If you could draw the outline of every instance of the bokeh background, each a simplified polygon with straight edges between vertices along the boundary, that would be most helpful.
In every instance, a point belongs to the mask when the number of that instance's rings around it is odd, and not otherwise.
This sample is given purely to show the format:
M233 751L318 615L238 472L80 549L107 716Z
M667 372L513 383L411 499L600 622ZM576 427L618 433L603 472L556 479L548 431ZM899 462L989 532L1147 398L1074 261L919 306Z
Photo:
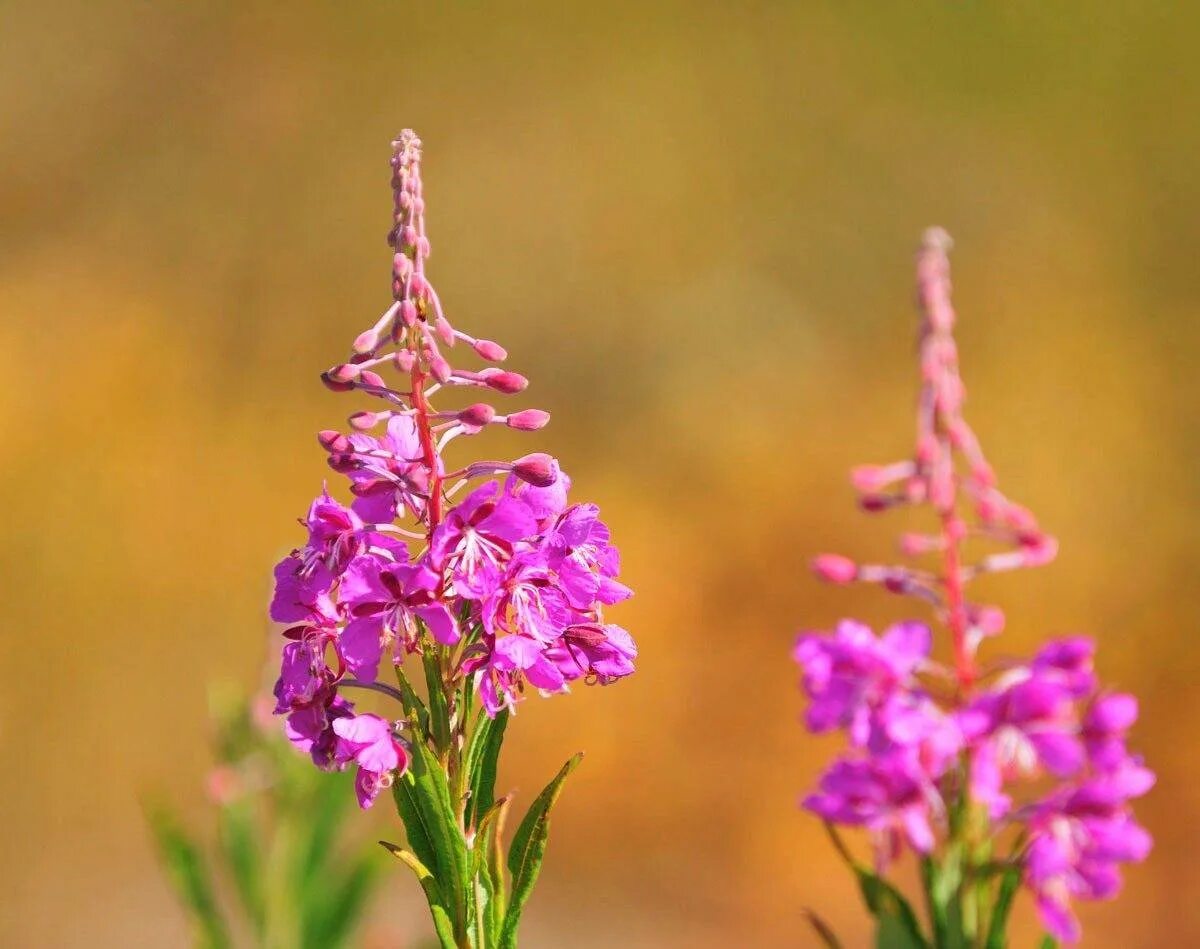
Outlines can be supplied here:
M0 493L3 497L0 944L16 947L184 946L187 931L156 868L141 820L139 794L162 792L202 823L209 681L258 685L272 634L263 616L272 562L300 538L294 522L327 472L312 435L352 410L316 380L388 298L388 140L407 124L425 137L434 277L460 324L502 341L533 382L523 401L556 414L542 438L615 527L636 598L613 613L641 642L640 674L616 687L522 705L501 783L529 795L578 747L589 755L561 804L544 881L530 908L529 946L810 946L801 911L816 906L853 946L867 937L852 885L796 800L836 745L804 736L789 649L794 632L852 612L880 622L909 608L876 592L820 589L804 567L823 548L882 557L896 527L855 513L845 468L902 454L912 442L911 252L927 223L951 229L970 412L1010 494L1034 508L1063 545L1053 567L997 580L990 591L1011 619L992 655L1026 649L1051 632L1090 631L1100 639L1102 674L1144 698L1137 739L1161 777L1140 811L1159 841L1150 863L1130 871L1124 900L1084 910L1091 946L1200 945L1200 784L1198 412L1200 7L1163 0L669 3L125 2L6 0L0 13ZM410 878L397 870L373 938L398 945L427 927ZM499 455L531 443L492 434Z

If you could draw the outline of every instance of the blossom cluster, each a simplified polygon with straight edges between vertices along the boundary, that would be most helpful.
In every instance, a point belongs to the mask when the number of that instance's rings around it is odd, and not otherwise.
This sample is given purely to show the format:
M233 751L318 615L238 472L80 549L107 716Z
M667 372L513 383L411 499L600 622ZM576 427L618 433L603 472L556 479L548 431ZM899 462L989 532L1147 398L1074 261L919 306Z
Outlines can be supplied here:
M950 633L954 664L944 665L932 659L933 634L923 622L903 622L877 636L862 623L845 619L830 635L802 633L793 651L810 704L805 724L815 733L844 729L851 750L827 770L803 805L831 824L863 827L871 833L881 870L906 845L926 856L960 829L952 815L970 811L991 843L1009 842L1010 862L1034 896L1044 925L1056 938L1073 942L1081 938L1070 900L1110 898L1120 888L1120 864L1144 859L1152 846L1148 833L1134 821L1129 802L1150 790L1155 777L1126 746L1126 734L1139 714L1134 696L1102 688L1093 669L1094 643L1083 636L1050 641L1028 662L1002 662L981 670L976 654L982 641L1003 629L1003 614L994 606L968 602L964 585L981 574L1050 562L1058 548L1027 510L1004 497L962 410L964 396L954 338L946 234L928 231L918 261L918 298L922 313L920 356L922 381L916 447L911 460L855 469L852 479L864 511L875 512L903 505L929 505L938 518L937 533L903 535L899 547L906 556L940 559L939 567L865 565L826 553L813 562L816 575L831 583L870 582L929 603ZM1007 548L967 563L966 546L978 540Z
M351 414L348 432L324 431L318 436L332 469L347 479L353 500L346 506L323 490L303 520L308 542L277 565L270 617L284 626L281 671L275 687L276 713L287 716L287 734L320 768L358 767L358 797L364 807L407 766L408 752L396 726L373 714L357 714L342 690L351 686L393 691L378 680L383 662L400 667L409 655L436 653L446 665L448 681L472 687L489 716L514 707L527 686L549 693L564 691L573 680L606 684L631 673L637 649L625 629L604 621L602 607L625 600L632 592L617 579L620 558L595 505L568 503L569 478L549 454L531 453L513 461L475 461L451 470L444 457L448 444L496 425L528 432L544 427L550 416L534 408L502 415L488 401L437 411L430 399L441 390L462 389L514 395L528 385L524 376L492 366L475 370L452 367L446 354L459 345L487 362L502 362L507 353L495 342L469 336L451 324L425 271L431 248L426 236L419 139L407 130L393 144L394 225L391 231L393 303L376 323L354 339L352 358L324 372L323 381L333 391L358 391L382 401L385 408ZM381 372L398 371L402 383L390 385Z

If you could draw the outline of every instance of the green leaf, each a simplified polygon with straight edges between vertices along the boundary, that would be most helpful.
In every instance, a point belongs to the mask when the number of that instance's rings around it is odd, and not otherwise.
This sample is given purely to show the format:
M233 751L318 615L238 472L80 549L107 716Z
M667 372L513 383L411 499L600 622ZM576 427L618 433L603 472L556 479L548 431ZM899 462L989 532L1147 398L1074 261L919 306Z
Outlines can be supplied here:
M548 840L550 810L561 792L563 782L584 758L581 751L571 758L533 802L517 830L510 847L507 863L512 879L512 893L504 920L499 944L502 949L514 949L521 914L539 875Z
M265 929L266 909L261 860L262 849L255 824L255 816L252 800L242 799L221 807L218 817L218 839L233 878L238 897L256 933L261 936Z
M210 876L199 849L170 815L161 811L148 813L148 820L161 859L177 894L189 911L194 928L196 944L207 949L224 949L231 945L227 927L218 909Z
M822 944L827 949L842 949L842 945L831 928L823 919L810 909L805 908L801 911L815 931Z
M856 865L855 870L864 899L877 921L877 932L876 943L877 949L926 949L930 945L923 935L915 913L906 899L892 884L871 871Z
M338 831L350 810L354 796L348 781L349 771L341 774L321 775L311 795L304 802L301 820L295 822L302 835L297 846L298 854L296 868L298 884L302 892L307 893L311 887L324 887L323 870L328 864Z
M455 936L465 937L468 916L469 886L469 856L451 799L446 776L437 759L422 741L413 741L411 763L407 772L394 782L393 789L399 812L407 830L409 843L420 862L429 868L437 882L454 925Z
M452 923L447 913L443 897L435 879L428 869L414 854L386 841L380 841L381 846L408 866L413 872L424 891L430 908L435 930L440 944L445 949L456 949Z
M432 649L424 653L422 657L426 679L428 697L429 719L429 727L439 758L445 754L450 744L450 733L449 710L443 684L438 657Z
M952 845L939 865L932 857L923 857L920 862L921 875L933 927L933 944L940 949L966 949L971 944L963 930L961 908L959 899L960 887L963 879L961 846Z
M1057 949L1058 945L1059 945L1056 939L1048 934L1045 934L1040 945L1040 949Z
M481 710L467 747L464 762L470 795L466 803L464 825L468 828L473 827L477 819L493 805L499 752L502 745L509 713L504 709L493 719Z
M421 733L429 733L429 713L425 704L413 688L401 666L395 665L395 672L402 699L403 706L410 719L415 718Z
M1020 881L1020 870L1012 867L1003 874L987 934L986 949L1004 949L1007 945L1007 923Z

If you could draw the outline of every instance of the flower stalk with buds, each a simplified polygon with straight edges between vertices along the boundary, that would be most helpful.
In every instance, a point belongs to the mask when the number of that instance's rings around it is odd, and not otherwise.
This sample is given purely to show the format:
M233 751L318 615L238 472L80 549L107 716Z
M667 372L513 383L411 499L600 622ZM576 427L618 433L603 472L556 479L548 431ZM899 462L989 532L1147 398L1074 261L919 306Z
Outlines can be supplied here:
M321 375L328 389L369 395L383 406L349 416L349 431L326 430L318 435L333 470L347 478L353 501L346 507L324 490L304 518L308 541L278 564L270 617L284 626L281 671L274 693L290 739L323 769L355 767L358 803L370 807L382 789L391 789L407 832L408 849L384 845L414 871L427 897L438 937L445 947L514 947L520 918L545 853L549 811L579 755L571 759L530 807L504 854L502 838L509 798L494 798L497 762L508 718L525 692L560 693L574 682L608 684L632 673L636 649L628 633L603 619L603 607L626 599L631 591L617 580L620 559L594 504L568 504L569 479L551 456L534 452L511 461L475 460L451 466L448 448L498 426L525 432L543 428L550 416L534 408L501 414L488 400L439 409L432 399L456 391L488 398L524 391L526 377L497 367L454 368L449 356L466 348L473 358L498 364L508 356L498 343L473 337L453 326L429 277L420 140L407 130L393 144L392 303L378 320L354 339L351 357ZM369 689L396 703L396 718L357 712L345 691ZM394 670L395 686L379 680L384 665Z
M1002 495L976 436L963 415L965 392L959 372L945 231L928 230L917 260L920 377L916 445L911 459L853 470L852 480L864 511L877 512L903 506L930 508L935 530L901 536L899 548L908 561L900 565L862 564L834 553L817 557L812 566L820 579L837 584L868 582L924 602L948 634L951 665L932 660L933 634L925 623L903 621L877 636L864 624L844 619L831 634L802 633L793 651L810 704L805 723L815 733L844 729L850 750L827 770L803 805L824 820L840 855L851 865L878 926L879 946L1000 949L1008 944L1009 914L1022 885L1033 895L1049 944L1081 938L1071 900L1111 898L1120 887L1119 864L1146 858L1151 838L1134 820L1129 802L1149 790L1155 778L1126 748L1125 736L1138 714L1134 696L1102 689L1093 671L1094 643L1083 637L1051 640L1030 660L980 664L980 644L1002 631L1005 617L997 607L968 599L967 584L980 575L1047 564L1058 548L1029 511ZM886 874L891 864L907 848L919 859L927 925ZM842 841L838 827L863 827L873 843L874 867L860 863ZM828 945L837 944L828 927L816 920L818 932Z

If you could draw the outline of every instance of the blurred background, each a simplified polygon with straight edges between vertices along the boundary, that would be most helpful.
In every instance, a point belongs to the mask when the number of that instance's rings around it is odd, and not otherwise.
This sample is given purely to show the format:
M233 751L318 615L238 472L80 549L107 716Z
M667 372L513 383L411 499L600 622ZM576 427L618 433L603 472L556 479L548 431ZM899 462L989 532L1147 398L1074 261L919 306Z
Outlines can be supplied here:
M219 678L254 689L275 639L264 615L272 563L302 537L295 521L328 473L313 432L341 424L353 407L316 380L388 301L389 138L409 124L424 136L434 278L457 324L502 342L533 383L520 403L555 413L537 445L555 453L613 526L636 598L611 613L641 644L640 673L621 685L522 705L500 782L528 799L573 750L589 754L560 805L545 876L529 910L529 946L810 946L801 909L815 906L853 946L867 937L852 883L796 800L837 746L805 736L789 651L795 631L853 613L881 623L913 609L872 590L822 589L805 571L809 556L826 549L882 558L898 526L855 513L845 469L905 454L913 442L912 253L926 224L951 230L969 412L1007 489L1061 539L1062 555L1050 568L997 579L987 592L1009 612L1009 630L989 655L1026 650L1050 633L1085 631L1099 637L1101 674L1144 699L1137 742L1161 777L1139 811L1159 842L1149 863L1131 869L1123 901L1084 908L1088 944L1115 947L1200 945L1200 758L1192 747L1200 720L1200 487L1200 269L1198 6L1168 2L698 2L457 4L5 1L0 13L0 485L4 508L0 811L0 944L17 947L185 946L187 930L155 862L138 799L158 792L202 827L208 752L207 684ZM371 945L406 945L429 928L416 886L398 867L377 906ZM364 840L399 831L382 806L360 827ZM494 434L497 456L531 450L530 436Z

